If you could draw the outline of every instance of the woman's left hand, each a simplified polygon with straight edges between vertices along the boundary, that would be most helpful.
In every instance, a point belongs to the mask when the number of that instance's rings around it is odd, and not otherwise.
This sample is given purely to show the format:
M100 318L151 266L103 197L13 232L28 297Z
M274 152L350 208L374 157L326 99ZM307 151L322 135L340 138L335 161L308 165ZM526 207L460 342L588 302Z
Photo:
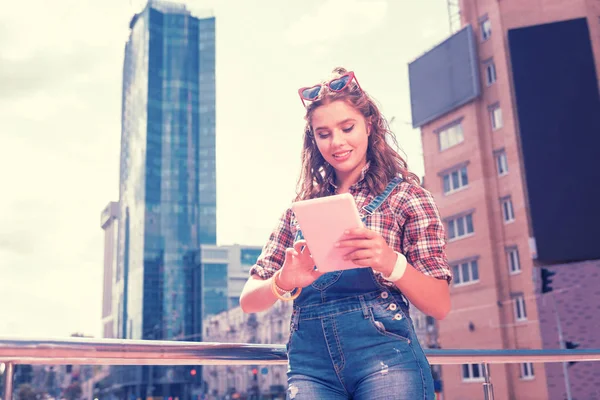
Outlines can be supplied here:
M370 267L374 270L383 273L384 276L388 276L393 269L397 259L397 254L389 246L385 240L378 232L365 228L357 228L345 232L340 241L336 243L336 247L341 248L357 248L345 256L345 259L353 261L357 266L364 267Z

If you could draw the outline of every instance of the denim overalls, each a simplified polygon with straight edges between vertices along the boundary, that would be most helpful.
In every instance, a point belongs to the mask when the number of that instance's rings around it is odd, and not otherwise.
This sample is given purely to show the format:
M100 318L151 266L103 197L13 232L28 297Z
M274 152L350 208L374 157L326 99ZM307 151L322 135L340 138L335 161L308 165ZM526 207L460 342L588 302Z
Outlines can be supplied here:
M311 285L304 288L294 303L289 341L287 347L289 361L288 368L288 399L347 399L352 398L357 400L434 399L433 381L430 366L418 341L408 311L408 302L403 295L379 283L370 267L331 272L323 275ZM398 176L389 183L385 190L363 209L364 213L371 214L385 201L395 187L402 181ZM304 238L299 229L295 240Z

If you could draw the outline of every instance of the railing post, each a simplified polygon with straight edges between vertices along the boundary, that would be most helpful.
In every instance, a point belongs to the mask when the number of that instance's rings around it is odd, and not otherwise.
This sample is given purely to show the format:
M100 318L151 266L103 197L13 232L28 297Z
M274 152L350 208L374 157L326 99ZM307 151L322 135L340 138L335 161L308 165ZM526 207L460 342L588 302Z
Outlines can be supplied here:
M490 372L489 365L488 363L483 363L482 366L483 370L483 374L485 381L483 385L484 393L484 399L487 400L494 400L493 386L491 382L491 376Z
M5 363L5 370L4 374L5 376L4 395L3 399L6 400L12 400L13 388L14 363L10 362L6 362L8 363Z

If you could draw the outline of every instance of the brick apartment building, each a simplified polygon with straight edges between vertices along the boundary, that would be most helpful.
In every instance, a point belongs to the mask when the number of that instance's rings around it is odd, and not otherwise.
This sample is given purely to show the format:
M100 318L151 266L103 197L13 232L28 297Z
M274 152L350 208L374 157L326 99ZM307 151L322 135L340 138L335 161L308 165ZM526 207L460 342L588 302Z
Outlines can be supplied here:
M583 348L600 347L600 341L591 326L600 316L600 210L598 206L600 174L598 164L600 144L600 0L460 0L460 28L446 40L409 64L413 126L421 128L427 188L434 194L446 226L449 240L447 252L456 276L451 290L453 310L440 324L439 339L442 348L520 349L560 348L554 304L561 319L564 341L576 342ZM561 364L524 363L490 366L496 399L565 399L566 386ZM479 364L443 366L444 400L482 398L482 376ZM600 399L600 368L598 363L579 363L567 368L572 399ZM540 272L543 267L555 272L553 292L541 293Z

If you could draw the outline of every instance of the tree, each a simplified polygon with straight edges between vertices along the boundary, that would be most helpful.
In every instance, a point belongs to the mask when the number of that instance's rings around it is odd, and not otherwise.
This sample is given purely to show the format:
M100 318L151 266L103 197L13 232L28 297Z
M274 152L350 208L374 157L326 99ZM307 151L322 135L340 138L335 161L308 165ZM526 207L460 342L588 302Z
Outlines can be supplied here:
M17 399L20 400L37 400L37 394L34 388L29 384L23 384L21 385L20 385L17 391Z
M82 394L82 390L81 386L77 383L73 383L67 387L64 392L64 397L68 400L76 400L80 399Z

